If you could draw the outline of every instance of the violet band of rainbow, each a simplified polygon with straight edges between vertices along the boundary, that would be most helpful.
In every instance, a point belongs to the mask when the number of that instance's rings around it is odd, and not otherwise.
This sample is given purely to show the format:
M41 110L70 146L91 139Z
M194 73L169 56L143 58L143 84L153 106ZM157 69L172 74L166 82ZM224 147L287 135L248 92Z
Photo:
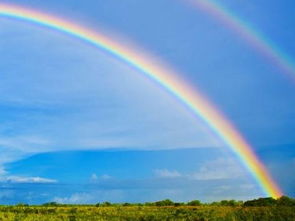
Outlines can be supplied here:
M212 104L194 87L194 88L180 78L181 75L170 68L154 60L153 57L131 45L114 41L111 37L80 26L73 23L45 13L30 9L8 4L0 4L0 16L8 17L25 21L65 33L89 43L98 48L104 50L138 70L147 77L155 82L188 107L195 116L202 119L227 145L235 154L242 164L249 170L266 195L277 198L283 194L279 187L270 175L263 164L254 153L251 147L243 137L235 128L231 122Z
M209 0L180 0L185 2L209 15L221 24L236 33L238 37L244 40L255 50L262 55L267 59L269 64L271 64L279 70L283 74L295 82L295 62L293 58L278 47L273 42L247 22L240 18L232 11L222 6L220 2Z

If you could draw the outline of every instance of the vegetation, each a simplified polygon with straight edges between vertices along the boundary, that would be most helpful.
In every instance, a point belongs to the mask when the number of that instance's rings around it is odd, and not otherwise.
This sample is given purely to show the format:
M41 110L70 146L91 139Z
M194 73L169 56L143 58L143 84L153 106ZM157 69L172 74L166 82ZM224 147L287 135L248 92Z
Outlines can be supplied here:
M187 220L198 221L295 221L295 199L284 196L276 200L272 198L262 198L244 202L231 200L223 200L219 202L215 202L208 204L203 204L197 200L191 201L187 203L176 203L168 199L151 203L139 204L132 204L128 203L118 204L112 204L108 202L99 203L95 205L68 205L52 202L41 205L36 205L18 204L14 206L0 206L0 221L99 221L108 220L113 221L120 220L150 221L148 220L163 221L168 220L183 221Z

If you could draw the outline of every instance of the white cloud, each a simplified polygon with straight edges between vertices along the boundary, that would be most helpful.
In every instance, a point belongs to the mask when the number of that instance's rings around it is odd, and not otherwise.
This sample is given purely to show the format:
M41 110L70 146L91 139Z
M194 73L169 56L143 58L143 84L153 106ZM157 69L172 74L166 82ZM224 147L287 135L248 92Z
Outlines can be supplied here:
M8 172L3 168L4 167L0 165L0 177L6 174Z
M45 178L39 177L33 177L17 176L8 176L6 177L2 177L0 180L0 181L4 182L13 183L57 183L57 180Z
M213 161L208 162L201 167L197 172L193 173L189 176L189 178L197 180L213 180L226 179L237 178L243 176L244 172L243 170L238 163L232 159L228 158L227 159L223 158L220 158Z
M180 177L193 180L211 180L230 179L242 177L245 173L241 167L237 162L232 159L228 158L227 159L223 158L218 158L217 160L211 161L208 162L203 165L195 172L183 174L175 170L161 169L156 169L154 172L157 177L164 178L178 178Z
M89 192L81 192L73 193L72 195L64 197L55 197L51 200L58 203L69 204L80 204L95 203L107 201L117 202L121 201L127 197L123 190L115 189L117 190L97 190Z
M49 145L50 143L50 141L44 137L32 135L19 135L21 136L4 137L0 137L0 146L9 148L13 148L14 150L18 150L28 152L36 151L41 152L40 149L41 145L43 147Z
M48 179L40 177L25 177L13 175L8 172L5 168L5 164L19 160L29 156L37 152L41 152L48 151L48 148L41 148L51 143L50 141L41 136L27 135L22 135L20 136L9 136L5 137L1 136L0 139L0 149L1 153L0 164L0 182L23 183L53 183L57 182L56 180Z
M104 180L111 179L112 177L106 174L105 174L100 177L100 178Z
M75 193L68 197L54 197L53 201L58 203L67 204L85 203L87 203L93 199L93 195L88 193Z
M99 178L98 177L96 174L92 174L90 178L90 180L95 181Z
M97 182L95 181L103 180L107 180L113 178L111 176L107 174L104 174L100 176L96 175L98 174L93 173L90 178L90 181Z
M175 170L161 169L157 169L154 171L156 176L158 177L165 178L175 178L183 176L179 173L179 172Z
M58 181L50 179L39 177L30 177L14 175L10 174L9 171L6 170L5 165L7 163L19 160L30 155L29 153L25 153L21 150L16 148L14 148L14 143L15 144L21 141L19 140L13 141L13 138L7 139L0 138L0 145L1 145L5 143L7 144L5 148L1 147L0 149L1 153L0 164L0 182L19 183L54 183ZM8 144L12 145L11 148ZM34 140L33 138L31 141Z

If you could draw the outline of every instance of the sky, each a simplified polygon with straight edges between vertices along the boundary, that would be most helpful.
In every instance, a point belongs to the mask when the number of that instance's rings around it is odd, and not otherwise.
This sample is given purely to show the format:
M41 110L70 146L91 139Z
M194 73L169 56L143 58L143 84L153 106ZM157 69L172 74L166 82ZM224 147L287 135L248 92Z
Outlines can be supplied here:
M12 204L22 202L35 204L53 201L64 203L94 203L103 201L122 202L138 202L153 201L168 198L178 201L200 199L206 202L223 199L249 199L265 195L255 180L223 141L200 119L192 115L190 111L169 93L120 60L102 50L62 33L15 19L0 17L0 204ZM270 173L286 195L295 197L295 136L295 76L289 76L281 69L219 19L192 5L189 0L152 0L148 1L128 0L43 1L39 0L1 0L0 2L10 3L55 15L96 31L103 30L113 34L114 39L124 45L126 39L158 59L168 64L192 85L200 89L230 120L251 145ZM291 0L276 1L272 0L261 0L255 3L233 0L217 1L242 20L261 33L278 48L290 57L295 57L294 18L295 3Z

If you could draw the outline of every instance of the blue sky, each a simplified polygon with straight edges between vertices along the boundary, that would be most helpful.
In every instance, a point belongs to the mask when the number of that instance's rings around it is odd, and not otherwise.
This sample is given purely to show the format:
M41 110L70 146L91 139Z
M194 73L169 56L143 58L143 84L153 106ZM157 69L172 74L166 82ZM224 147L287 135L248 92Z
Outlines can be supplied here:
M194 117L173 97L119 60L74 38L21 21L0 17L0 75L0 150L2 154L0 161L0 203L12 203L21 202L40 203L53 200L63 202L92 202L104 200L119 201L144 201L171 198L175 200L187 200L198 198L207 201L228 198L246 199L263 195L257 184L223 142L201 120ZM181 0L158 0L144 1L130 0L42 1L36 0L18 1L14 0L9 2L44 11L70 20L98 31L102 29L109 30L137 44L156 57L170 64L181 72L183 77L195 85L221 109L248 140L286 194L294 197L295 148L295 109L295 84L274 65L235 33L215 18ZM262 0L254 4L242 1L224 0L222 4L262 33L290 57L295 56L294 29L294 2L290 0L278 1ZM102 149L112 150L106 154Z

